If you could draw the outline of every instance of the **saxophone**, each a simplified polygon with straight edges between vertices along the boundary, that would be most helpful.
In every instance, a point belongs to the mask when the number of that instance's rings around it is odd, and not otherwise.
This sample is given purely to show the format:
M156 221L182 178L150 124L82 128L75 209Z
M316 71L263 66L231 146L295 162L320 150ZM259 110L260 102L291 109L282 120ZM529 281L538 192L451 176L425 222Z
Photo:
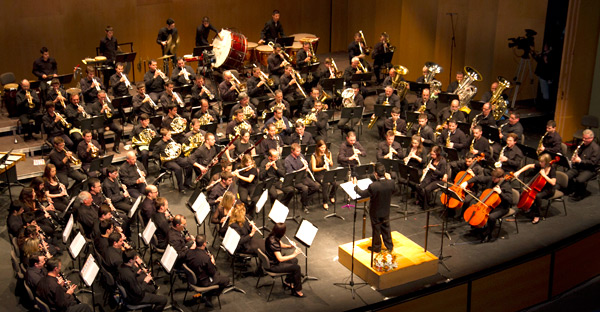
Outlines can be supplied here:
M480 113L478 114L474 117L471 125L471 129L475 127L479 122L478 120L483 113Z
M422 113L425 112L426 108L426 103L423 103L416 112L418 113ZM412 127L413 126L413 122L408 122L406 128L407 133ZM419 129L419 136L420 134L420 127Z
M451 131L448 131L448 134L446 140L446 147L448 147L449 149L451 142Z
M584 143L585 142L583 142L579 144L576 149L573 153L572 158L571 156L571 161L574 161L572 160L579 156L580 149Z
M499 154L498 161L494 163L494 167L497 168L501 168L502 166L502 162L499 160L504 156L504 152L506 147L505 145L501 150Z
M539 141L538 146L536 151L539 156L542 153L543 143L544 138L548 135L548 132L544 132L546 133L543 135Z
M469 148L469 152L472 153L473 153L474 150L474 146L475 138L473 138Z
M456 113L453 111L451 111L451 115L441 124L443 125L438 125L436 128L436 132L434 133L438 136L440 135L444 128L446 128L446 127L448 123L453 117L453 115Z

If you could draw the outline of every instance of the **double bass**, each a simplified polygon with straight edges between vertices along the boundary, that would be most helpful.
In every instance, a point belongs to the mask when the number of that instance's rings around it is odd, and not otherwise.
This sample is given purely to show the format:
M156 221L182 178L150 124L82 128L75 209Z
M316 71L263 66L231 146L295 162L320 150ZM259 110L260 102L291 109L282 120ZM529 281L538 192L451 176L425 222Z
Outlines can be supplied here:
M468 191L466 191L478 201L466 209L464 215L465 221L469 223L472 226L479 228L485 227L489 217L489 213L501 203L501 199L498 193L494 191L494 188L490 188L483 191L483 192L479 198L475 197ZM514 177L513 173L510 173L501 178L500 181L493 187L498 186L506 180L510 180Z
M524 185L524 189L520 196L519 201L516 207L526 212L528 212L535 200L537 194L543 189L547 182L547 180L538 172L530 182L526 186L521 180L517 179L520 183ZM552 165L561 159L557 156L549 162L548 166L552 166Z
M451 209L460 209L463 205L465 197L465 192L460 186L463 182L473 178L473 175L469 174L468 171L470 169L479 161L483 160L486 156L482 153L481 155L473 158L473 163L464 171L460 171L456 176L454 180L454 184L448 190L456 195L456 197L447 195L446 193L442 193L440 197L442 204ZM469 189L473 186L468 184L467 189Z

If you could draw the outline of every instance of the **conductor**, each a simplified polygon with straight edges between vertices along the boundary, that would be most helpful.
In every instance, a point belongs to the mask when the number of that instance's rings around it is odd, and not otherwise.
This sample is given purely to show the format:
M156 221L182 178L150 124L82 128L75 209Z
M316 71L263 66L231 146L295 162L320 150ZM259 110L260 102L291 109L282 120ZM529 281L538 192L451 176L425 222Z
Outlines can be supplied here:
M374 174L376 181L370 184L366 190L361 190L356 184L356 178L354 178L355 190L361 197L370 197L370 204L369 213L371 221L372 231L373 236L372 241L372 246L368 248L376 253L381 252L381 235L386 248L391 252L393 251L393 244L391 236L389 220L391 198L394 191L395 185L389 174L385 172L385 166L377 162Z

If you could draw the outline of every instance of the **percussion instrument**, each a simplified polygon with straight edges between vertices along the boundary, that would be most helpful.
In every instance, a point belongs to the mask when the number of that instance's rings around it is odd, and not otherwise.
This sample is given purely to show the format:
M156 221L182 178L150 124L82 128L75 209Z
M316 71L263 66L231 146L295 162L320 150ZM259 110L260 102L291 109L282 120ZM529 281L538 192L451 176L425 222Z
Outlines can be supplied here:
M104 56L97 56L94 58L95 62L104 62L108 59Z
M289 54L292 59L292 64L295 65L296 65L296 56L298 52L298 51L302 49L302 43L295 41L294 41L292 46L288 48L286 48L286 52Z
M247 52L244 61L244 65L247 66L250 64L255 63L256 61L256 54L255 56L256 51L255 51L258 44L254 42L247 42Z
M81 89L79 88L70 88L66 90L66 93L69 95L77 94L81 94Z
M308 41L312 43L314 52L317 53L317 50L319 38L316 35L307 33L297 33L299 34L295 34L291 35L294 36L294 41L302 42L307 41Z
M215 54L216 60L214 67L222 67L226 69L236 69L242 67L247 51L247 39L243 34L225 29L222 29L218 37L217 35L213 41L213 50Z
M256 47L256 61L260 62L263 66L268 67L268 61L267 63L268 56L272 54L273 50L270 46L266 45L261 45Z
M160 57L158 57L156 58L157 62L159 60L168 59L173 57L173 55L170 55L166 54L168 55L164 55Z
M19 85L15 83L10 83L5 85L4 86L3 101L7 110L9 114L9 117L14 117L18 115L16 99L16 95L18 90Z
M185 62L189 62L200 61L204 58L203 57L202 55L198 56L194 56L193 54L187 54L182 57L184 58Z

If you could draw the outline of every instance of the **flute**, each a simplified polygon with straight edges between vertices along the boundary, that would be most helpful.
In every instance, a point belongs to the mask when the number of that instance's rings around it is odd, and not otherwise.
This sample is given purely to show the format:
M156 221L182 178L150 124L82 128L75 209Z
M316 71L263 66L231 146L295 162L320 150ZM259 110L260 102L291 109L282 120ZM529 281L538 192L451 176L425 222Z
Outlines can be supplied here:
M245 217L246 219L249 224L262 236L264 236L261 230L257 227L253 221L249 220L249 219L246 215Z
M285 235L285 237L290 243L290 244L298 250L299 250L302 255L306 257L307 257L305 253L298 247L296 243L287 237L287 235Z

